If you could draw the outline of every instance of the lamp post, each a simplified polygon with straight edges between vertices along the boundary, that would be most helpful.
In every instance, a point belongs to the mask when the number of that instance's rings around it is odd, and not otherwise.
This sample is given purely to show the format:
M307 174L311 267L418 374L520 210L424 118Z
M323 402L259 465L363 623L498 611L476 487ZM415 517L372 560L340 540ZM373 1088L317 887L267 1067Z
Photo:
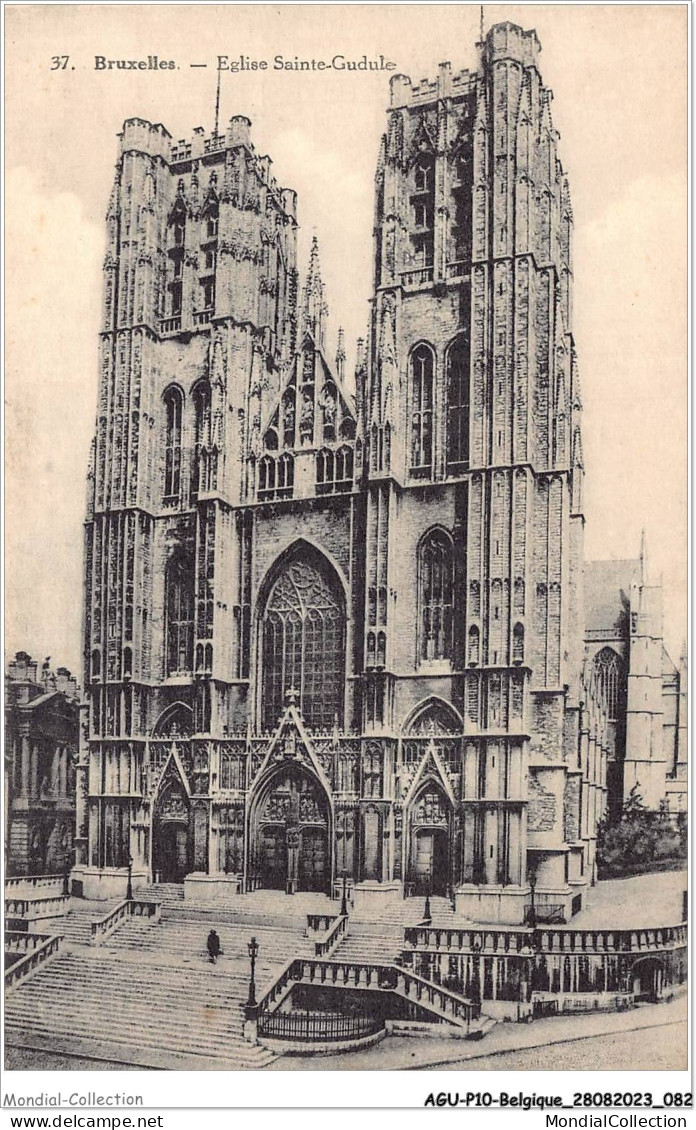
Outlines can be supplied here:
M248 1010L254 1010L257 1005L255 994L255 964L259 951L259 945L253 936L248 944L248 952L250 959L250 972L249 993L246 1008Z
M344 868L341 875L342 881L342 896L340 912L340 916L347 916L348 914L346 889L347 879L347 872Z
M428 923L432 921L431 907L430 902L430 887L428 887L425 900L424 913L424 921Z
M66 858L63 877L63 895L67 897L70 893L70 872L71 868L69 859Z
M128 873L127 880L126 901L133 901L132 874L133 858L129 853L128 862Z
M481 1007L481 985L479 964L480 960L481 943L477 938L472 945L473 966L472 970L471 989L471 999L475 1018L480 1017Z
M535 881L533 878L530 882L530 895L531 899L529 919L529 925L534 931L536 928L536 918L535 895Z

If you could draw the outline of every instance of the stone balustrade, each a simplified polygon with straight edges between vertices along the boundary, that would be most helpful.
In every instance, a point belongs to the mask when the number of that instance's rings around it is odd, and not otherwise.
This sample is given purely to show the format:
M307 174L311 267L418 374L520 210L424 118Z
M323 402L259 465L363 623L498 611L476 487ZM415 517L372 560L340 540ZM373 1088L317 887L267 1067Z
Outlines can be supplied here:
M125 919L131 917L145 917L150 919L153 925L160 921L161 911L161 904L153 901L133 899L121 902L102 918L91 921L91 944L96 946L100 944L115 932Z
M332 925L327 931L325 937L315 942L315 956L320 957L328 957L337 947L346 935L348 924L348 916L344 915L337 918Z
M64 874L42 874L40 875L29 875L6 877L5 882L5 890L6 894L14 892L18 895L22 894L26 891L42 890L46 892L62 893L65 880Z
M5 970L4 982L6 991L14 988L33 972L40 965L59 952L62 946L63 938L59 935L27 935L23 935L27 939L25 956ZM9 952L20 952L16 949L10 949ZM34 938L39 939L36 943L32 942ZM8 932L15 936L17 932ZM7 932L5 936L7 946Z
M440 1020L454 1022L468 1030L478 1011L475 1003L441 984L436 984L414 972L394 965L355 961L345 962L313 958L296 958L291 961L259 1004L258 1015L272 1011L280 996L285 996L293 984L312 985L319 988L380 991L395 993L421 1009L434 1013Z
M438 952L498 954L520 954L533 952L571 954L637 953L675 949L687 945L687 925L683 923L675 926L637 929L575 929L542 927L535 930L523 927L457 928L422 925L404 928L406 948Z
M34 920L64 915L68 901L67 895L46 895L37 897L27 896L11 896L5 898L5 918Z

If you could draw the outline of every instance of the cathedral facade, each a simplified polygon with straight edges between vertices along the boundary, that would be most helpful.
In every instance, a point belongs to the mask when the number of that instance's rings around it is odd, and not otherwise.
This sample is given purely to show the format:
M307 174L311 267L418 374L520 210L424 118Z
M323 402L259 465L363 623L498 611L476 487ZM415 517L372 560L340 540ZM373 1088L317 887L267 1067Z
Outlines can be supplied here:
M124 124L109 210L98 406L85 531L84 702L77 802L76 879L92 898L124 891L129 862L136 880L182 881L197 892L262 888L335 892L344 880L363 902L439 893L482 921L522 922L531 900L571 916L594 877L594 828L606 805L608 715L584 669L581 399L572 328L572 209L533 33L506 22L492 28L480 46L480 70L455 73L444 63L433 82L394 76L376 177L373 291L368 329L349 388L341 334L335 360L326 355L326 303L316 242L304 282L296 269L296 194L275 184L267 159L254 150L246 117L232 117L226 132L174 143L163 126L132 118Z

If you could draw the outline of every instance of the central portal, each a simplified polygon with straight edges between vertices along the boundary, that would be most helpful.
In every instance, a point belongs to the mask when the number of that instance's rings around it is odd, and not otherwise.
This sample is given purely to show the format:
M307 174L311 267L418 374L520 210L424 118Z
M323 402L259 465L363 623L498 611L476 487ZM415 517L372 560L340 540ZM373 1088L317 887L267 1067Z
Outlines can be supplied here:
M331 868L329 841L329 810L327 800L319 783L302 766L290 765L280 769L273 778L259 801L255 822L255 868L257 881L263 888L280 889L292 894L298 891L313 891L328 893L330 888Z

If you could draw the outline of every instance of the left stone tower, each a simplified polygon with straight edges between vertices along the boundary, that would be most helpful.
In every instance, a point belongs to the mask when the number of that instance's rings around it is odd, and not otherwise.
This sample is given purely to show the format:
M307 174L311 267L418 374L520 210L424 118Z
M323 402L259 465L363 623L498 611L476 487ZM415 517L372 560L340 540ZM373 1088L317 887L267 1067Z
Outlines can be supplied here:
M173 142L165 127L136 118L124 122L108 214L97 416L89 473L85 535L84 678L85 689L78 788L76 877L88 896L120 894L130 856L136 878L153 869L149 800L158 774L158 793L164 796L162 836L176 856L177 806L189 801L199 766L184 764L170 738L204 736L223 726L235 706L235 672L242 672L249 643L249 613L244 563L248 461L268 405L279 395L283 373L297 345L296 195L276 185L269 158L257 155L251 142L249 119L232 117L225 133L208 135L199 127L189 141ZM209 813L194 813L193 866L206 870ZM161 766L151 740L160 734L164 740Z

